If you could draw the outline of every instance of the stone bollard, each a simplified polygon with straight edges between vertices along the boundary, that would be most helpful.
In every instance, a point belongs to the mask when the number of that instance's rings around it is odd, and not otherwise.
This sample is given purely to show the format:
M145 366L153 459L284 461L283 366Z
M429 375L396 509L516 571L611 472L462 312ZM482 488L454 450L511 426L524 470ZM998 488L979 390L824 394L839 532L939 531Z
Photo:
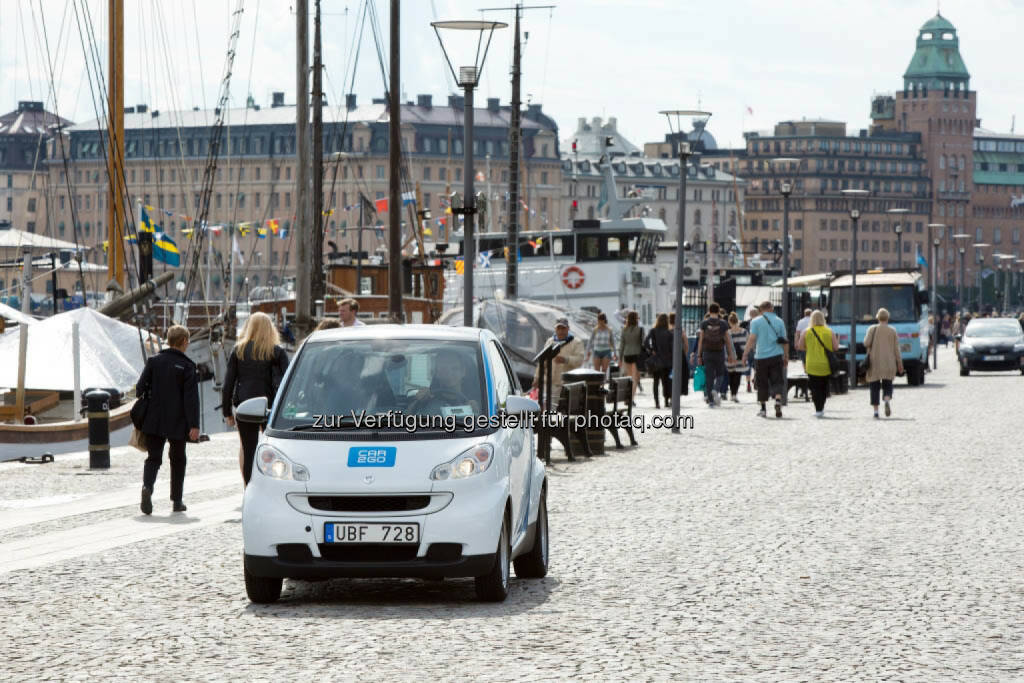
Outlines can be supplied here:
M110 394L102 390L93 390L86 393L89 442L89 469L110 469L109 409Z

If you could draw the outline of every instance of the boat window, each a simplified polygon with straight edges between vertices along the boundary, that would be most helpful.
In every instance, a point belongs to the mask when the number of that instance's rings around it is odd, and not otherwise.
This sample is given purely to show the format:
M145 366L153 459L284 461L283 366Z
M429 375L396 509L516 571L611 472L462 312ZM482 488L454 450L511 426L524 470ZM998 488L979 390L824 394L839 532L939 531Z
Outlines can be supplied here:
M628 235L584 235L579 238L580 246L579 261L609 260L628 260L632 257L628 245Z

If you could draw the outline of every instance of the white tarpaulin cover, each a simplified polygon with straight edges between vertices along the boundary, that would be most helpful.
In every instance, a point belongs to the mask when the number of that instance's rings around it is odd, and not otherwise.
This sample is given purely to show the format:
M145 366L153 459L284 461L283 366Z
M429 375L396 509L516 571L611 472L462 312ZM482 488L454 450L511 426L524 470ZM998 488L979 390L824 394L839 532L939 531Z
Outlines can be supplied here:
M36 319L23 313L19 310L0 302L0 317L20 323L31 324L35 323Z
M90 387L126 389L134 386L144 366L138 328L128 325L88 308L81 308L56 315L26 327L28 334L25 385L27 389L70 391L74 390L72 323L78 321L80 330L81 386L83 390ZM12 388L17 386L18 366L19 334L5 334L0 340L0 387ZM148 334L143 330L143 338L148 340Z

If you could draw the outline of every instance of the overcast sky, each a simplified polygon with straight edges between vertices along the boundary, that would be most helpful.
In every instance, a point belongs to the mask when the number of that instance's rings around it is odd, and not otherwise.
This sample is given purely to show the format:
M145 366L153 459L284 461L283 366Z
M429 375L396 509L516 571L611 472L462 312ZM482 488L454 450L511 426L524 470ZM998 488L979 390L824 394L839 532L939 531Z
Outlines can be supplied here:
M561 139L570 138L580 117L617 117L620 131L636 144L661 139L668 129L658 110L703 108L714 113L709 126L721 146L741 144L743 130L769 129L778 120L818 117L848 121L850 131L867 126L871 94L899 90L920 26L937 12L935 0L804 0L699 2L674 0L539 0L528 4L557 4L557 8L525 11L524 30L529 32L523 67L523 99L538 103L558 122ZM235 0L126 0L126 104L146 103L157 110L214 106L221 80ZM88 7L96 35L95 49L106 68L106 0L0 0L0 110L11 111L21 99L44 99L54 111L45 42L52 56L58 114L79 122L96 117L74 7ZM962 54L977 92L982 126L1008 132L1013 114L1024 114L1024 74L1018 59L1024 0L942 0L942 13L957 27ZM295 20L291 0L245 0L231 86L232 104L242 106L249 93L261 104L269 104L272 90L285 90L287 103L295 102ZM442 19L481 18L480 8L510 5L508 0L406 0L402 5L403 100L428 92L442 102L454 87L429 22ZM322 0L328 104L338 105L352 75L362 0ZM510 100L511 29L496 32L477 97ZM383 95L383 82L371 31L366 26L355 71L355 91L362 102ZM377 0L376 9L387 55L389 1ZM492 12L487 19L511 21L511 12Z

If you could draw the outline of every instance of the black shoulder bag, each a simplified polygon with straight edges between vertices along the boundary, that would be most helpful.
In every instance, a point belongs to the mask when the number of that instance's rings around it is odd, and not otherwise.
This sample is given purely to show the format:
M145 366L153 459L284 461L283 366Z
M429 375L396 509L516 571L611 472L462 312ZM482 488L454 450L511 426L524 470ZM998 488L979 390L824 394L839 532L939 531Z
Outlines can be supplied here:
M834 352L830 348L826 347L814 329L811 327L808 328L818 341L825 353L829 365L830 373L833 376L837 375L840 371L840 362Z

